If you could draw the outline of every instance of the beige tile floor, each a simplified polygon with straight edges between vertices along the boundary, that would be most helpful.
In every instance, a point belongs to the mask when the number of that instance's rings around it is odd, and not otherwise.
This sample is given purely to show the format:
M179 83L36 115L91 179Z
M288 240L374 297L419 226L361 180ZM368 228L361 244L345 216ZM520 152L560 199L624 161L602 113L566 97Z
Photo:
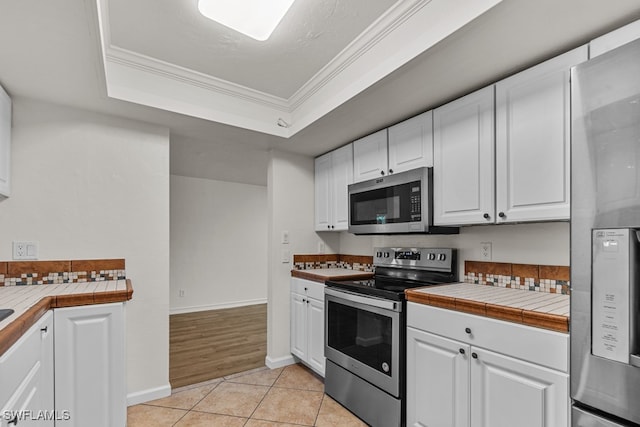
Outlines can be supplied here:
M327 427L365 427L366 425L347 410L323 393L324 386L322 380L302 365L293 365L273 370L262 368L174 390L171 396L128 408L128 427L192 426L223 427L289 427L304 426Z

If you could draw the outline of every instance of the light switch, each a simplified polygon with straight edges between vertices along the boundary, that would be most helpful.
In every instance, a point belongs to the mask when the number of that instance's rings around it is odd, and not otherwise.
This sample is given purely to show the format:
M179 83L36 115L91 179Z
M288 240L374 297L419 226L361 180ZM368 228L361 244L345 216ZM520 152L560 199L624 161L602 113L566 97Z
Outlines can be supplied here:
M289 244L289 232L287 231L283 231L282 234L282 241L281 239L282 244Z

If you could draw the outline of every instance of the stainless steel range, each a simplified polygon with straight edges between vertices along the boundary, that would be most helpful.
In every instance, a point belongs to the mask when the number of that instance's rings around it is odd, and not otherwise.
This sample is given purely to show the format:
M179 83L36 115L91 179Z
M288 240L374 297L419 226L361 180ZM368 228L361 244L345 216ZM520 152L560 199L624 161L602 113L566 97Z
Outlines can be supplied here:
M373 280L341 281L325 281L325 352L326 359L325 392L363 420L373 427L403 427L405 419L405 406L406 304L404 291L409 288L458 282L456 249L426 248L374 248L375 274Z

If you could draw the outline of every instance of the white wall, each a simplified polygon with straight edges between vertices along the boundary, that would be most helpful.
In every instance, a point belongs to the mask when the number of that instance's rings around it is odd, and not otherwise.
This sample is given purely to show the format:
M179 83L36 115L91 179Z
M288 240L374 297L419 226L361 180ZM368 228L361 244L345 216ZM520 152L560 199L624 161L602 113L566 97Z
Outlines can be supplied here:
M292 361L289 348L289 303L291 259L293 254L316 253L318 237L314 231L314 158L276 151L271 151L268 173L268 204L269 220L268 235L269 249L268 272L268 313L267 366L275 367ZM282 231L288 231L290 244L281 244ZM289 263L282 263L284 250L290 254Z
M357 236L344 232L340 236L340 253L347 254L360 254L373 255L373 247L380 246L450 247L458 249L459 268L460 276L464 273L464 260L481 260L480 253L480 242L492 242L492 261L499 262L536 264L547 265L569 265L569 222L559 222L557 223L543 223L504 225L461 227L459 235L373 236Z
M132 281L134 289L133 301L126 303L127 379L130 401L165 394L169 391L168 373L169 205L169 132L165 128L24 99L14 99L12 151L12 197L0 203L0 260L10 260L12 240L39 240L40 260L110 258L125 258L127 275Z
M170 313L181 313L262 303L267 302L267 186L261 186L171 175L171 204ZM178 296L181 289L185 291L184 297Z

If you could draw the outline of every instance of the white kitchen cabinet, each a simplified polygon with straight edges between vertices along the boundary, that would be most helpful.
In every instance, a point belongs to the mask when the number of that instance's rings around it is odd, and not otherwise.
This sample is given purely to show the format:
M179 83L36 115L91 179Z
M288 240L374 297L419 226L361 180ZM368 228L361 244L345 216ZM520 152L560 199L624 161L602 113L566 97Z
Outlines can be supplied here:
M433 167L433 115L432 110L419 115L360 139L353 142L354 158L354 182L360 182L421 167Z
M360 182L386 175L388 171L387 129L383 129L353 142L353 182Z
M0 199L9 197L11 190L10 169L11 171L11 134L12 112L12 103L10 97L0 85Z
M325 368L324 343L324 284L299 278L291 278L291 287L290 330L291 338L290 343L291 353L324 378Z
M431 110L397 124L388 128L388 173L397 173L421 167L429 167L433 166L433 114Z
M568 426L570 406L568 374L569 336L565 334L409 302L407 311L407 426L500 427L522 426L535 427Z
M70 411L70 419L56 422L56 426L102 426L109 427L126 425L125 351L124 324L124 303L115 303L54 309L55 333L55 386L56 408Z
M493 221L495 205L494 188L494 87L490 86L451 102L434 110L434 169L433 173L434 195L434 225L455 225L474 224Z
M470 407L469 399L470 375L470 367L468 357L470 347L462 343L412 328L407 329L407 426L435 426L468 427Z
M353 146L349 144L340 148L316 158L315 163L315 231L340 231L348 229L348 185L353 182Z
M570 67L587 60L587 46L582 46L496 83L496 222L569 220L570 212Z
M54 363L53 316L51 312L47 312L8 350L0 358L0 427L17 425L24 426L53 426L56 415L54 404ZM59 410L59 417L65 417L64 413Z

